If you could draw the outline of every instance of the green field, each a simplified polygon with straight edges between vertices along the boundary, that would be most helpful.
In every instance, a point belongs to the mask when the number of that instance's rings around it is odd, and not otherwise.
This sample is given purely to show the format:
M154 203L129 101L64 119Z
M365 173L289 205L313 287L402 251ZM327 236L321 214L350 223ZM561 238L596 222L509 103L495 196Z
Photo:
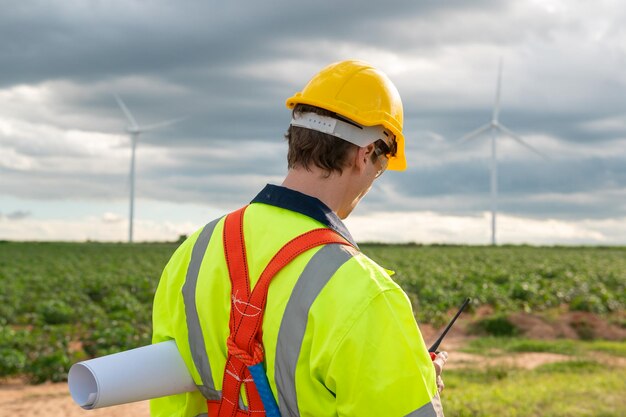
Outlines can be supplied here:
M33 382L64 381L69 366L75 361L144 345L150 342L151 303L161 272L177 244L22 243L0 242L0 376L25 375ZM493 308L495 318L485 324L500 324L512 312L550 312L565 305L570 310L592 312L613 321L616 326L626 327L623 313L626 307L626 248L587 248L506 246L489 247L392 245L363 245L361 250L385 267L396 271L394 278L408 293L414 304L418 322L441 325L467 295L473 298L469 315L483 304ZM605 410L595 413L521 412L538 406L534 405L519 409L519 414L509 414L486 407L487 396L499 403L525 398L522 390L515 391L520 382L534 390L533 379L550 380L553 387L561 387L564 397L576 399L585 385L573 382L587 377L623 389L624 378L616 382L609 370L591 365L587 367L531 371L507 370L504 377L495 379L493 370L452 371L447 375L448 416L483 415L617 415ZM553 348L541 341L526 341L498 338L502 352L532 350L571 349L586 362L590 348L582 342L562 341ZM605 353L622 358L624 341L613 345L596 341L599 347L604 343ZM535 401L549 401L553 394L546 390ZM625 406L621 401L613 404L623 411ZM488 326L476 327L495 335Z
M398 246L371 245L364 248L364 252L382 264L397 271L396 279L409 294L417 297L413 300L420 321L443 322L447 310L458 305L465 296L472 296L475 305L492 305L496 312L533 311L544 311L566 303L572 310L587 311L602 314L623 310L626 306L626 248L587 248L506 246L502 247Z
M532 370L525 370L503 367L444 371L446 387L442 397L446 417L621 417L626 414L626 368L582 359L573 361L547 364Z

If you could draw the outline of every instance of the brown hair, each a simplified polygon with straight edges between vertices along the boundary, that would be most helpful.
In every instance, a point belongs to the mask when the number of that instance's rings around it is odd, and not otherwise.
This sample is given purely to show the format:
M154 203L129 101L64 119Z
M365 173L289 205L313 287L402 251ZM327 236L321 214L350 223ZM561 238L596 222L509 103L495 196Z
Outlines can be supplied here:
M335 170L341 174L346 166L349 156L353 150L358 148L356 145L325 133L297 126L290 126L284 138L288 141L288 168L294 168L301 167L310 171L313 165L325 171L325 177L329 177ZM337 117L335 113L321 108L304 104L297 104L293 110L294 115L310 112L324 116Z

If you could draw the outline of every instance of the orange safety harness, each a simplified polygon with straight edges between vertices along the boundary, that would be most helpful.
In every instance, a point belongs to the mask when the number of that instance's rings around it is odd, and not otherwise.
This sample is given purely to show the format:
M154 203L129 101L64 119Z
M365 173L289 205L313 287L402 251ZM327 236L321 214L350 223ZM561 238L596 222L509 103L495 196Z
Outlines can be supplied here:
M269 386L265 372L261 373L265 381L259 381L259 369L263 370L264 353L262 339L261 326L270 282L277 273L299 255L308 250L321 245L330 244L352 245L332 229L325 228L315 229L298 236L285 244L274 256L265 268L251 293L243 230L243 217L246 206L226 216L223 235L224 250L231 283L231 296L230 335L227 341L228 354L223 379L221 400L207 400L209 417L265 417L278 416L278 408ZM248 402L248 409L241 409L239 399L242 384L244 384ZM267 404L268 397L273 404ZM251 374L253 368L257 369Z

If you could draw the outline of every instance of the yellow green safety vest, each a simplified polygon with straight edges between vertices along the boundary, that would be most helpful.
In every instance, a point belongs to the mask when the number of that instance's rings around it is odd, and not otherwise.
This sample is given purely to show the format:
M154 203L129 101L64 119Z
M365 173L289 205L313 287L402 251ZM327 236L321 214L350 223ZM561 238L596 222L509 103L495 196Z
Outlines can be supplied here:
M407 296L380 266L354 248L337 245L327 245L305 252L284 268L270 284L262 329L267 375L282 416L420 416L429 417L442 415L435 379L435 370L416 322ZM229 335L230 285L223 247L223 218L213 221L187 239L176 251L165 268L155 296L153 314L153 343L174 339L199 391L151 400L151 416L172 416L191 417L207 415L206 399L219 399L227 352L226 341ZM245 212L244 229L250 279L252 287L272 256L288 241L301 234L324 225L310 216L281 207L280 203L253 202ZM272 192L289 194L290 190L273 186ZM239 401L246 404L245 394Z

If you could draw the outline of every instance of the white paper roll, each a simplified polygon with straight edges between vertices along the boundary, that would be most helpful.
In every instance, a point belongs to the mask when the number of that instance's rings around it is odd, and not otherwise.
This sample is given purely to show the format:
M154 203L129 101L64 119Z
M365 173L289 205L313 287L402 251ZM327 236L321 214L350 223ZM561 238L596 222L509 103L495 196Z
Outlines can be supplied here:
M74 401L84 409L92 409L139 401L188 392L196 390L196 386L187 369L185 364L180 355L175 342L171 340L74 364L71 368L68 375L68 382L70 393Z

